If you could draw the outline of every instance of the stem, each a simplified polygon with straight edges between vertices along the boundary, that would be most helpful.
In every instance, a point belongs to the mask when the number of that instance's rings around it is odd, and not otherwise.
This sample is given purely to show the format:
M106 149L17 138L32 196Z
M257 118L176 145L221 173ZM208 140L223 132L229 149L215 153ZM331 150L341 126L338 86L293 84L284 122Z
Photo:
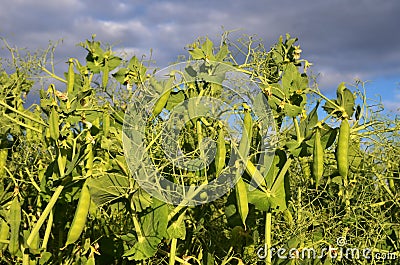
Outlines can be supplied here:
M272 247L271 238L272 214L271 212L267 212L266 214L265 229L265 251L267 251L267 256L265 260L265 264L270 265L272 264L272 253L271 251Z
M39 231L44 222L49 214L53 208L59 197L64 187L65 186L61 185L59 186L58 186L53 194L53 195L45 209L32 230L27 240L27 245L31 245L34 238L37 233L39 233Z
M41 70L50 75L51 77L64 83L66 83L68 82L64 79L56 75L45 68L46 67L41 66Z
M43 236L43 240L41 248L45 250L46 250L48 241L50 236L52 226L53 222L53 211L51 211L49 215L49 217L46 228L44 238Z
M25 127L32 130L37 132L38 133L42 133L41 131L35 128L30 126L23 123L18 120L11 117L6 114L4 114L4 118L5 117L15 123L23 127Z
M24 250L23 252L24 253L23 256L23 260L22 265L28 265L30 264L30 260L29 255L27 252L26 254Z
M169 260L169 265L173 265L175 264L175 260L177 244L177 238L173 238L172 241L170 253Z
M134 214L136 213L132 214L132 217L135 229L136 232L138 237L138 241L142 241L144 237L143 236L143 235L139 221L136 214Z
M338 109L339 108L341 107L335 103L331 100L329 99L324 95L318 91L310 89L308 90L318 95L326 101L333 105L334 107Z
M4 106L5 107L19 115L30 120L40 124L47 127L48 125L42 121L36 119L16 109L1 101L0 100L0 105ZM35 127L33 130L37 130ZM40 133L42 132L40 131L39 131Z

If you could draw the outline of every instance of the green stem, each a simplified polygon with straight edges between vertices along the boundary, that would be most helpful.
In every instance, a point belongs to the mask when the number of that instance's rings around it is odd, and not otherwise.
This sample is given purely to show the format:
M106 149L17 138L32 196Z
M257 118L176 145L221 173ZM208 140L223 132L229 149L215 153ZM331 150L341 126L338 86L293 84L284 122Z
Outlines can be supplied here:
M23 112L22 112L17 109L16 109L1 101L0 100L0 105L4 106L5 107L19 115L30 120L40 124L44 126L48 126L47 124L42 121L36 119L28 115ZM37 130L36 128L32 130ZM41 134L41 131L40 132Z
M267 255L265 260L265 264L270 265L272 264L272 255L271 250L272 246L271 235L272 218L272 214L271 212L267 212L266 214L265 229L265 250Z
M22 265L28 265L30 264L30 260L29 255L28 253L25 253L25 251L23 251L24 255L23 253L23 258Z
M43 236L43 240L41 248L42 249L46 250L47 248L47 244L50 236L51 230L53 223L53 211L51 211L49 215L49 217L46 228L44 238Z
M318 91L310 89L308 90L318 95L326 101L333 105L337 110L338 108L339 110L340 106L336 104L336 103L329 99L324 95Z
M68 82L64 79L56 75L45 68L46 67L41 66L42 71L43 71L51 76L51 77L64 83L66 83Z
M138 237L138 241L140 241L144 239L143 235L139 221L136 214L133 214L132 217L135 229L136 232Z

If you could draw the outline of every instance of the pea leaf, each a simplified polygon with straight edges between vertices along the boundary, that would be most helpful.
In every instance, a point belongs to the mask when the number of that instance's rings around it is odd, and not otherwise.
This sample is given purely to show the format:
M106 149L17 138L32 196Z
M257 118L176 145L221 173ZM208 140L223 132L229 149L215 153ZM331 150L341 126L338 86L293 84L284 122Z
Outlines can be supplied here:
M94 202L99 205L110 202L121 197L128 192L129 186L129 181L127 177L123 175L115 173L107 173L109 174L104 174L96 178L92 178L88 180L88 187L90 191L91 197Z
M199 60L205 58L205 56L203 52L200 48L195 48L191 50L189 50L189 54L191 55L194 60Z
M155 200L155 201L152 207L152 210L140 218L141 233L142 234L138 236L138 240L132 248L125 252L123 256L127 257L131 260L144 260L151 257L156 253L158 245L161 241L167 234L168 207L165 203Z
M225 58L229 53L228 47L225 43L220 49L216 55L215 56L215 60L218 61L223 61Z
M175 106L179 104L185 100L185 96L184 91L181 90L176 92L171 92L171 93L168 99L167 103L165 107L165 109L170 110L172 110Z
M167 232L166 238L168 239L177 238L184 240L186 235L186 228L185 223L183 219L185 215L183 214L181 214L178 218L177 220L176 220L168 227Z

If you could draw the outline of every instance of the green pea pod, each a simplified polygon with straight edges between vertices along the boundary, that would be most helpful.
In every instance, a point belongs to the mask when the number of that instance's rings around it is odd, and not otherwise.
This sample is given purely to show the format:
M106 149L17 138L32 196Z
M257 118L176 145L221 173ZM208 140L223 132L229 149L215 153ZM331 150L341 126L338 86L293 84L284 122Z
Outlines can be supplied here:
M38 254L40 253L39 248L40 238L39 233L36 233L33 238L32 242L29 246L30 252L33 254Z
M348 169L348 155L349 145L350 131L350 127L349 123L347 119L343 119L341 123L339 130L338 142L336 152L337 165L340 176L345 180L347 179Z
M174 79L173 77L170 77L166 83L165 87L164 85L164 90L162 94L155 104L152 112L153 116L153 118L160 114L167 103L172 90L172 86Z
M107 137L109 132L110 126L110 115L108 111L109 110L105 110L103 113L103 120L102 124L103 132L104 136Z
M28 128L26 128L26 139L29 141L33 139L33 137L32 133L33 133L32 129ZM25 121L27 126L32 127L33 127L33 121L30 119L26 119L26 121Z
M215 160L216 174L218 177L225 165L226 152L225 139L224 129L221 127L218 134L217 147Z
M109 58L105 59L104 68L103 67L102 83L102 87L105 88L106 88L108 83L109 73L108 59Z
M246 222L245 224L248 214L249 210L248 206L247 189L242 177L238 177L240 178L236 184L236 198L238 210L239 213L243 224L246 229Z
M299 157L299 161L302 169L303 174L307 180L308 179L311 177L311 169L310 164L307 157Z
M315 135L315 140L313 150L313 173L316 183L316 187L318 187L320 179L322 178L324 166L324 151L321 142L320 128L317 127Z
M74 67L73 60L71 57L68 61L68 65L69 65L68 69L67 78L67 92L69 95L73 94L74 85L75 79Z
M265 191L269 191L268 190L265 180L263 176L253 163L249 160L248 160L246 164L246 172L250 175L252 179L257 185L259 187Z
M75 243L79 238L85 226L87 217L89 211L91 198L90 197L90 193L86 183L85 183L82 188L78 204L73 221L69 230L66 243L66 246L70 244Z
M242 133L242 137L239 144L239 152L240 154L244 159L247 158L251 143L252 133L252 123L253 123L250 110L251 109L245 108L244 115L243 129Z
M7 240L9 235L9 227L6 221L2 219L0 221L1 222L0 227L0 240L3 241ZM4 250L6 248L7 244L5 243L0 243L0 251Z
M7 159L8 153L8 149L0 149L0 178L5 177L5 170Z
M9 218L10 232L10 237L9 246L8 248L11 255L15 255L18 252L19 248L19 232L21 221L21 207L18 198L18 196L15 196L12 201L10 208Z
M59 117L58 113L54 107L52 108L51 109L49 119L49 131L51 139L55 140L56 142L59 138Z
M92 175L93 169L93 163L94 157L93 148L93 144L91 143L89 143L86 148L87 155L86 158L86 166L85 164L86 172L86 176L88 177Z

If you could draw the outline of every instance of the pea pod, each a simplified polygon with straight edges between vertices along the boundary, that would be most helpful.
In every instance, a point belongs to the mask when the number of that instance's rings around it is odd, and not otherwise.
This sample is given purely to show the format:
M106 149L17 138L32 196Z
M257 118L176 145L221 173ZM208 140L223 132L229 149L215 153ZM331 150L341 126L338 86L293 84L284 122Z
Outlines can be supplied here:
M238 177L240 178L236 184L236 198L238 210L239 213L243 224L246 229L246 222L245 224L248 214L249 210L248 206L247 189L242 177Z
M30 245L29 246L30 252L33 254L38 254L40 253L39 249L40 237L39 233L36 233L34 236L32 241Z
M102 79L102 87L105 88L106 88L108 83L109 73L108 58L106 58L104 63Z
M225 136L223 127L221 127L218 134L217 147L215 160L216 174L218 177L225 165L226 151L225 140Z
M245 107L244 114L242 137L239 144L239 152L242 157L245 158L247 157L250 147L252 136L252 126L253 124L250 109Z
M5 176L5 170L7 159L8 153L8 149L7 149L3 148L5 149L0 149L0 178L6 177Z
M87 217L89 211L91 198L90 197L90 193L86 183L85 183L82 188L78 204L73 221L69 230L67 238L66 245L68 245L76 242L79 238L85 226Z
M103 113L103 120L102 124L103 132L104 136L107 137L109 132L110 126L110 115L108 111L109 110L105 110Z
M21 221L21 207L17 196L15 196L12 201L10 208L9 218L10 232L10 239L8 248L11 255L15 255L18 252L19 248L19 232Z
M320 179L322 178L324 166L324 151L321 142L320 128L317 127L316 129L314 146L313 149L313 173L316 183L316 187L318 187Z
M33 127L33 121L29 119L25 119L27 120L25 121L27 126L31 127L30 128L26 128L26 139L29 141L33 139L33 135L31 134L33 133L32 129L29 129Z
M67 92L70 96L73 92L75 79L74 67L73 60L71 57L68 61L68 65L69 65L68 69L67 78Z
M349 123L347 119L343 119L341 123L339 130L338 142L336 152L337 165L340 176L345 180L347 179L348 169L348 152L349 148L350 128Z
M93 149L93 145L92 143L88 143L86 149L87 154L86 159L86 166L85 164L86 172L86 176L88 177L92 175L93 169L93 164L94 156Z
M172 86L174 78L172 77L170 77L166 83L165 87L164 85L164 90L162 94L158 99L155 104L152 112L153 116L153 118L160 114L167 103L172 90Z
M250 107L249 108L246 104L245 106L246 106L245 110L244 119L244 129L247 134L247 139L248 139L250 143L252 138L252 133L253 121L252 119Z
M303 174L306 178L307 179L309 179L311 176L311 171L310 164L307 157L299 157L299 160Z
M263 176L254 164L249 160L248 160L246 164L246 172L250 175L252 179L257 185L259 187L263 190L267 192L268 190L265 180Z
M52 107L50 112L49 119L49 131L51 139L52 139L55 141L57 141L59 137L59 117L58 113L55 108L56 107Z
M7 240L9 235L9 227L6 221L2 219L0 221L1 222L0 227L0 240L3 241ZM0 243L0 251L4 250L6 248L7 244L5 243Z

